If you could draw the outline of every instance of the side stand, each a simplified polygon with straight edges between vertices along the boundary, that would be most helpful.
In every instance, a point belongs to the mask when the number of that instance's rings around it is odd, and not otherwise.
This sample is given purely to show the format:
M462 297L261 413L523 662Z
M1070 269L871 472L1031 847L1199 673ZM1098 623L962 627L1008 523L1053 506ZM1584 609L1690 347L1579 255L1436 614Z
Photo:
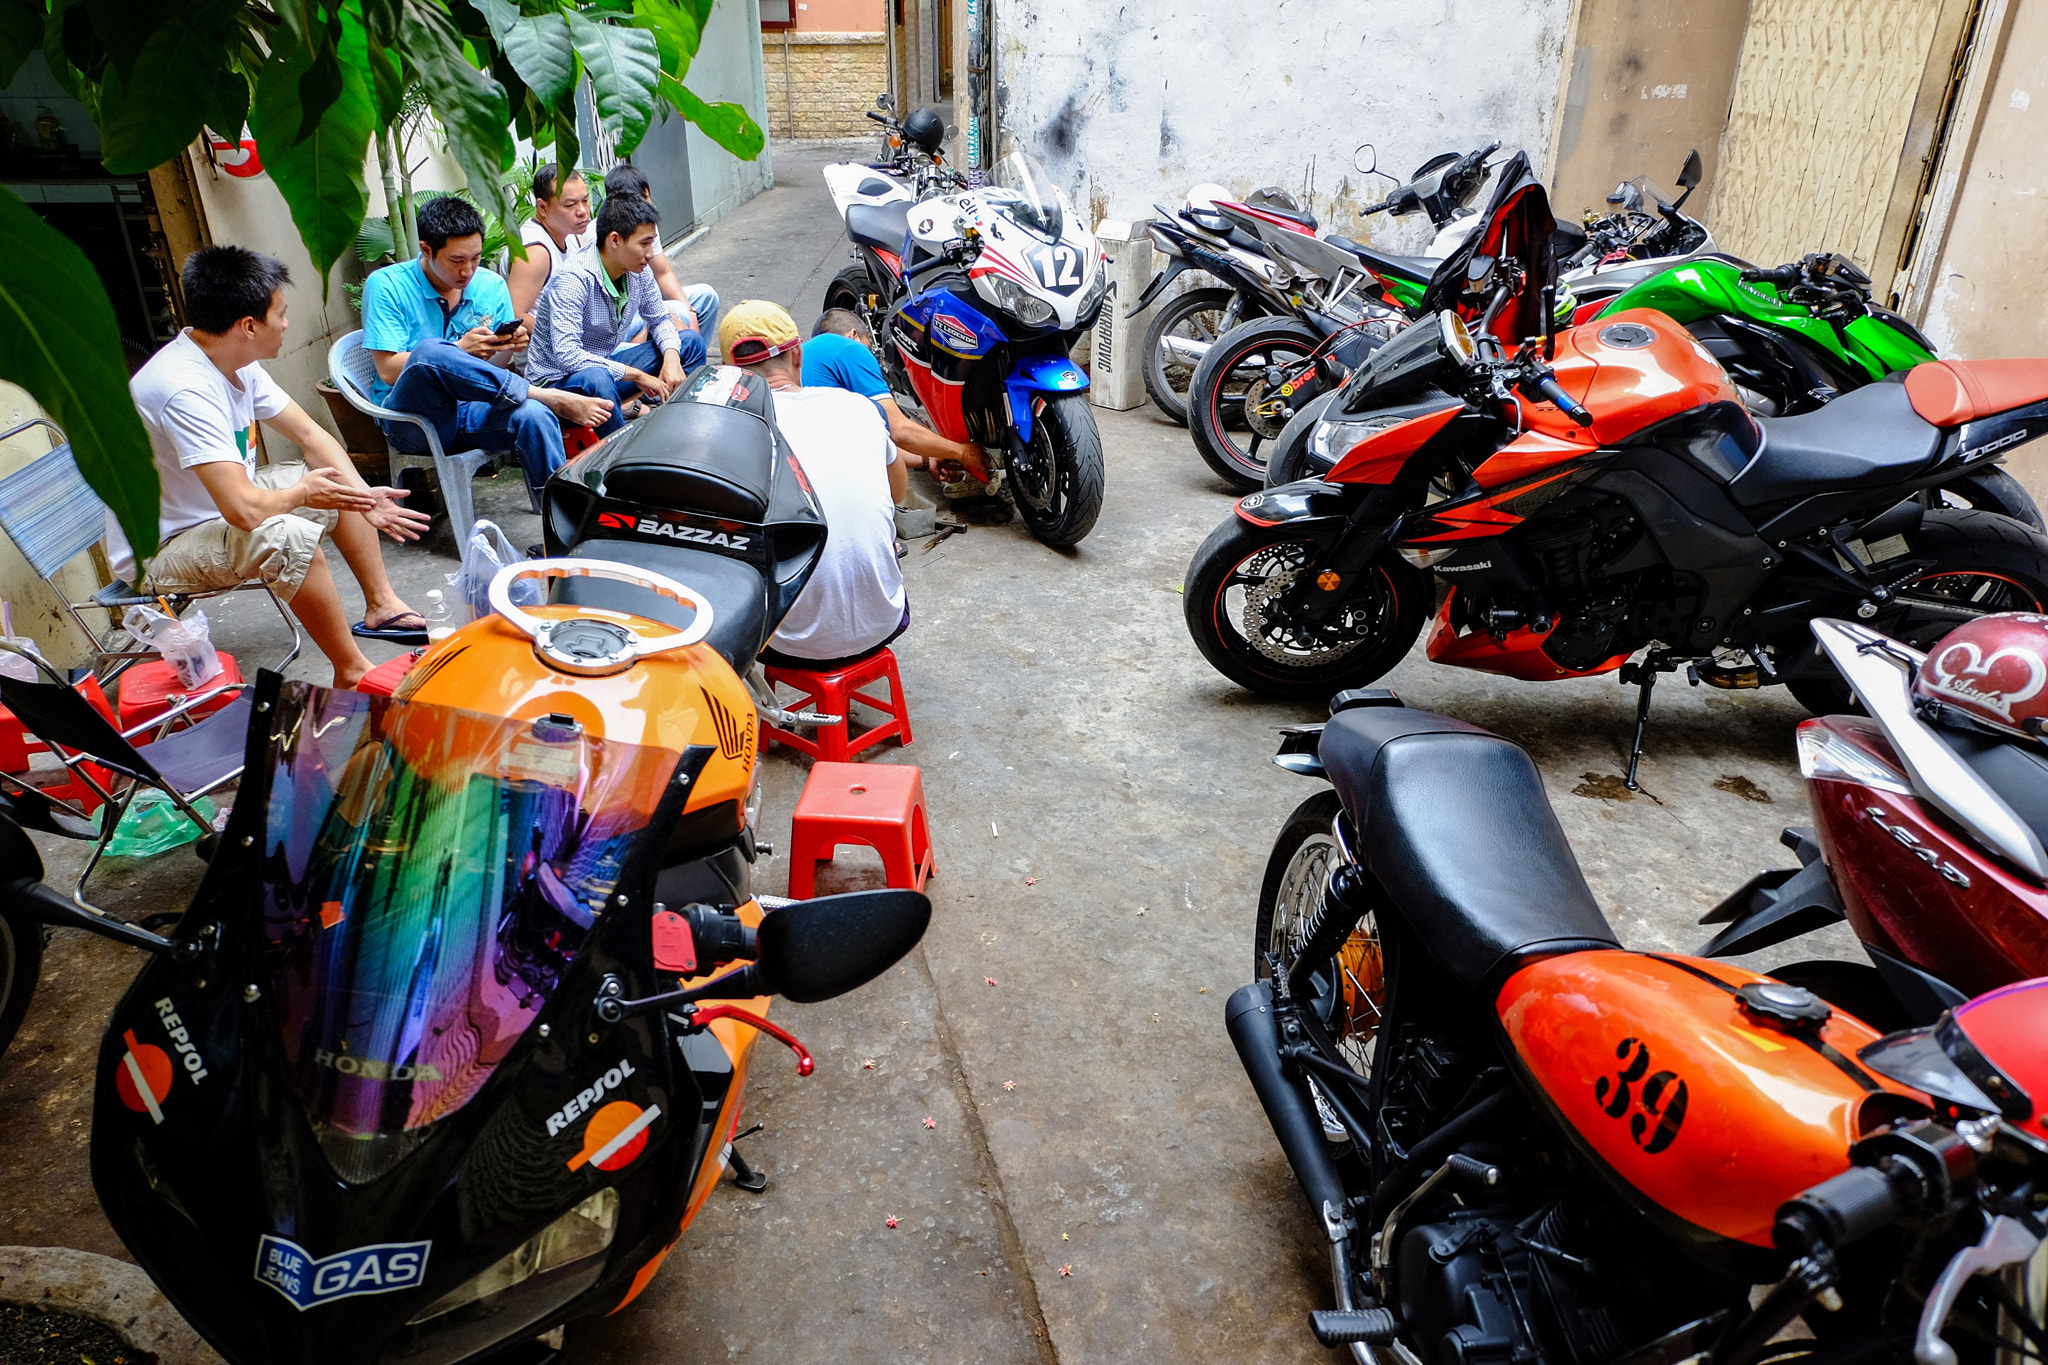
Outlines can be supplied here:
M750 1165L739 1153L736 1146L738 1141L761 1131L763 1126L757 1123L744 1131L736 1134L726 1148L726 1157L733 1170L735 1183L738 1187L751 1193L759 1193L765 1190L769 1180L766 1173Z
M1676 671L1677 666L1663 650L1652 650L1638 663L1624 664L1619 671L1618 680L1623 685L1638 684L1640 688L1631 749L1627 764L1624 785L1631 792L1640 790L1637 775L1643 751L1653 691L1659 674Z

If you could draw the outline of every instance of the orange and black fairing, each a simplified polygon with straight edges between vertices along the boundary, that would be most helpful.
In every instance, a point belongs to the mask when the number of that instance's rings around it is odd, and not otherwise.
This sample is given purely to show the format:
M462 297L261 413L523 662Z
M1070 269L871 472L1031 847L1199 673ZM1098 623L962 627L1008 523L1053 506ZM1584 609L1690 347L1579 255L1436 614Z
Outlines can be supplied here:
M1856 1061L1856 1051L1879 1037L1874 1029L1837 1010L1820 1026L1781 1027L1749 1014L1736 996L1740 987L1768 979L1721 962L1614 950L1579 953L1538 962L1510 976L1495 1002L1510 1056L1528 1089L1554 1117L1578 1150L1634 1208L1702 1260L1732 1269L1755 1271L1774 1260L1771 1233L1778 1206L1797 1193L1848 1168L1850 1145L1882 1125L1926 1110L1920 1095L1875 1074Z
M738 835L752 784L758 738L756 710L744 683L708 643L687 646L642 661L626 671L599 677L574 676L552 669L536 652L532 639L494 613L477 620L429 648L399 686L397 699L423 701L525 720L560 714L575 720L589 735L680 752L702 745L714 751L689 795L683 823L697 842ZM534 606L527 610L543 622L579 617L617 622L646 639L672 633L672 626L593 606Z
M1571 669L1552 658L1545 647L1556 627L1554 623L1540 630L1524 625L1498 635L1484 629L1461 630L1456 620L1460 589L1452 587L1434 619L1426 643L1427 657L1433 662L1485 671L1527 681L1548 681L1595 676L1618 669L1630 657L1628 652L1614 655L1586 669Z
M1618 443L1660 421L1711 403L1741 401L1720 364L1684 328L1666 315L1649 309L1631 309L1559 334L1551 366L1561 387L1594 415L1591 427L1581 429L1554 405L1518 398L1524 429L1581 448ZM1527 453L1518 452L1489 478L1486 467L1510 454L1510 445L1474 473L1483 487L1526 476Z

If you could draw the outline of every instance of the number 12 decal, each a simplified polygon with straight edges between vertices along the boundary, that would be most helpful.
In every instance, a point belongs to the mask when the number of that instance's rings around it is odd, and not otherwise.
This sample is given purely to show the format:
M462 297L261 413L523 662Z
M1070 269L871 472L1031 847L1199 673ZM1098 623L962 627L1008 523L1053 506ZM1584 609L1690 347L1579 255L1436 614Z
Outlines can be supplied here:
M1066 290L1078 286L1082 281L1079 271L1081 255L1077 248L1064 244L1052 246L1040 246L1025 253L1041 284L1046 288Z

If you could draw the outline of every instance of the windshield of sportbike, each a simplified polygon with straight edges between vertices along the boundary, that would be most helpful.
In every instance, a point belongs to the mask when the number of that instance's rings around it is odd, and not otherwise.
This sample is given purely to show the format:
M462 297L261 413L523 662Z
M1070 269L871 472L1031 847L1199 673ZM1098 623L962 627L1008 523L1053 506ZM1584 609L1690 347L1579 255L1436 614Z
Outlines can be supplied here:
M1062 197L1040 163L1026 152L1012 152L997 163L989 175L988 185L1001 193L984 197L1001 204L1004 211L1022 226L1050 241L1057 241L1063 232L1064 214Z
M523 721L295 683L283 686L270 728L261 918L269 998L296 1093L336 1173L353 1184L380 1175L424 1138L426 1127L467 1104L534 1020L589 934L622 870L628 848L649 823L678 758L673 752L591 738L562 718Z
M1618 191L1623 202L1618 206L1634 212L1654 213L1671 206L1673 201L1657 184L1645 176L1639 176L1623 183Z

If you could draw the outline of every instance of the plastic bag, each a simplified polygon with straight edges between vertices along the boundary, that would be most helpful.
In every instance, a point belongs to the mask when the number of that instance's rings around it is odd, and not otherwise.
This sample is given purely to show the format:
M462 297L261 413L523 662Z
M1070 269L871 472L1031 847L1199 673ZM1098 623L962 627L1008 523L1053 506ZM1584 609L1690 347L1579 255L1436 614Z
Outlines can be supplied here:
M136 796L117 827L106 851L109 856L144 857L166 852L196 841L201 832L162 790L147 789ZM207 798L201 797L192 802L194 810L212 825L218 825L215 807Z
M0 643L12 648L0 650L0 675L26 682L49 682L49 676L38 669L33 659L43 657L35 641L29 637L0 636ZM13 650L20 650L33 657L25 657Z
M490 613L489 588L497 573L505 567L525 560L499 528L488 519L474 522L472 534L464 551L461 572L450 576L460 600L455 613L459 619L453 624L461 625ZM536 606L544 601L543 589L538 581L526 580L514 585L510 595L515 606Z
M129 607L122 617L123 626L138 639L147 642L176 672L180 685L188 690L197 688L223 671L211 640L205 613L198 609L181 619L152 607L138 605Z

